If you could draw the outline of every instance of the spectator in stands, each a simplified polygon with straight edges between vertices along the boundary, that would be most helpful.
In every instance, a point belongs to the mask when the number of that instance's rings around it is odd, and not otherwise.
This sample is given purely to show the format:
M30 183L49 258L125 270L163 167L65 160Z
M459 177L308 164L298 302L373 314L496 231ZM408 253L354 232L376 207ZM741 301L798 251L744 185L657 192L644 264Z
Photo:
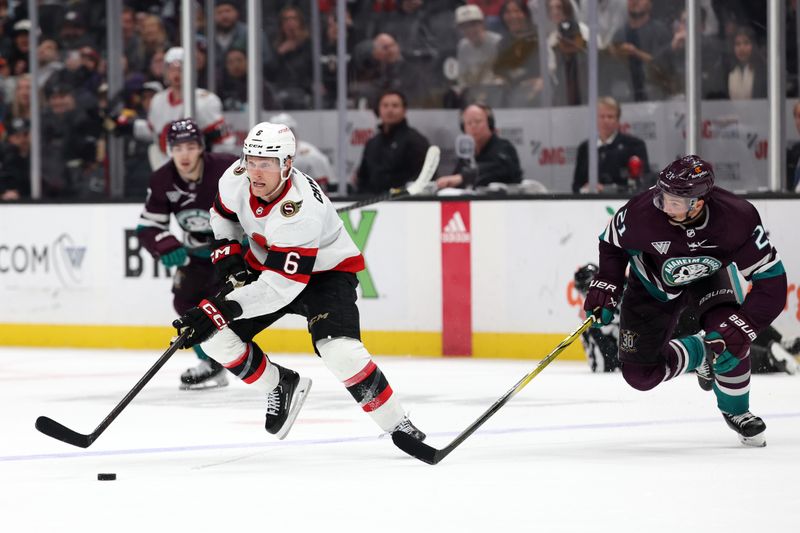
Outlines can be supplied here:
M9 62L11 66L11 73L15 76L29 72L28 58L29 50L29 34L31 25L29 20L24 19L16 22L13 27L13 40L11 52L9 56Z
M729 68L722 68L726 55L721 41L717 36L705 34L707 14L705 8L700 8L701 52L701 82L703 98L718 98L724 95L726 91L722 72L728 72ZM673 26L673 36L669 46L664 48L657 59L664 67L665 78L664 83L668 88L668 92L673 95L683 95L685 83L685 61L687 16L685 8L681 13L679 18Z
M492 183L516 184L521 182L522 174L517 151L511 142L498 136L493 110L484 104L476 103L468 106L461 112L460 122L462 131L473 138L475 146L475 160L459 159L453 174L441 177L436 180L437 189L448 188L485 187Z
M800 140L788 148L787 153L787 189L796 192L800 192ZM793 106L793 115L796 131L800 134L800 100Z
M0 0L0 57L7 58L10 56L12 49L12 40L9 34L9 17L8 0Z
M338 183L329 159L318 147L299 138L297 123L293 117L287 113L282 113L270 117L269 122L287 125L295 135L296 143L296 152L291 166L312 177L326 193L338 190Z
M128 70L132 72L144 72L147 68L144 46L141 38L137 32L135 10L129 6L124 6L122 9L121 28L123 37L123 52L128 64Z
M625 25L627 18L627 0L598 0L596 8L598 25L597 30L598 51L603 51L607 50L611 44L617 31ZM585 23L588 21L588 14L589 2L578 2L578 19Z
M637 182L636 188L641 188L646 180L650 172L647 148L643 140L620 131L621 108L616 100L606 96L598 99L597 111L598 133L598 188L600 192L610 186L616 186L616 190L629 191L629 180ZM573 193L588 192L589 159L588 141L583 141L578 148L577 158L572 187Z
M413 181L421 170L429 143L427 139L415 129L410 127L406 119L407 101L404 94L395 90L388 90L380 96L375 112L380 121L376 133L366 144L356 176L358 192L362 194L376 194L385 192L392 188L405 186L407 182Z
M609 51L622 63L627 79L627 94L618 94L619 98L626 100L641 101L663 99L667 94L665 88L657 83L657 79L663 79L663 66L653 60L664 46L668 46L671 41L670 32L662 22L651 17L652 5L651 0L628 0L628 18L624 27L619 29L613 40Z
M765 62L755 49L755 35L752 29L746 26L739 26L734 34L734 49L735 65L728 73L727 77L728 97L733 100L740 100L766 98L767 94L767 79Z
M96 149L101 125L98 119L76 105L73 89L69 86L56 82L45 87L47 104L42 116L42 154L47 154L42 159L42 179L44 195L48 197L65 197L81 195L85 192L81 180L84 170L96 162Z
M485 22L487 30L497 33L501 33L504 29L503 24L501 20L500 13L505 1L506 0L468 0L467 4L475 5L480 8L485 18Z
M64 64L60 60L59 45L55 39L46 38L40 41L37 53L39 64L37 87L41 89L52 75L64 68Z
M371 40L359 44L354 52L355 60L355 81L350 84L350 92L360 107L360 100L364 100L369 108L378 109L378 97L384 92L393 90L404 94L408 103L410 93L415 95L424 90L424 85L414 74L413 68L405 61L398 43L390 34L380 33Z
M464 99L469 98L480 100L481 86L496 87L500 82L493 70L498 51L498 45L501 39L500 35L486 29L483 13L478 5L464 5L457 8L455 12L455 20L458 28L463 36L457 47L458 75L458 84L455 91Z
M310 34L301 9L289 5L281 10L279 16L280 25L278 34L273 43L274 56L271 61L266 63L266 75L270 81L280 107L284 109L307 109L311 107L312 65Z
M32 86L30 74L23 74L16 77L16 83L14 89L14 96L10 108L10 115L9 120L19 118L30 120L31 116L31 92Z
M225 111L245 111L247 102L247 58L244 50L237 48L230 48L225 52L224 63L224 68L219 85L218 93Z
M337 95L337 55L338 25L334 12L325 15L324 30L321 47L322 54L320 60L322 64L323 106L327 108L335 107ZM346 52L351 58L353 53L353 43L363 42L359 37L362 33L359 29L354 27L352 18L348 9L345 17L346 33Z
M30 131L28 119L16 118L8 124L6 140L0 146L0 199L6 201L30 198Z
M498 54L494 67L495 73L504 80L507 90L504 105L511 107L530 107L541 105L541 94L544 82L538 54L539 40L527 3L522 0L507 0L501 10L500 14L506 33L498 46Z
M77 10L73 9L65 12L63 21L62 21L59 34L59 41L63 50L75 50L86 46L94 48L97 44L93 35L87 31L87 26L85 22L83 14Z
M218 64L215 67L219 73L223 68L224 59L228 50L234 48L245 51L247 48L247 29L245 24L240 21L240 11L239 2L232 0L218 0L214 9L214 13L215 31L214 38L216 49L216 56ZM268 57L264 56L262 60L267 61Z
M150 70L153 71L153 59L156 54L163 54L171 45L162 21L158 16L148 14L143 17L141 24L141 30L140 35L144 53L144 65L150 65ZM161 81L164 77L152 78Z
M585 104L588 96L587 73L587 45L589 37L589 27L577 20L570 0L548 0L548 15L555 28L548 36L547 42L548 48L548 68L554 89L552 104L556 106L572 106Z
M166 50L157 50L150 58L147 74L148 79L161 82L165 79L166 71L165 58Z

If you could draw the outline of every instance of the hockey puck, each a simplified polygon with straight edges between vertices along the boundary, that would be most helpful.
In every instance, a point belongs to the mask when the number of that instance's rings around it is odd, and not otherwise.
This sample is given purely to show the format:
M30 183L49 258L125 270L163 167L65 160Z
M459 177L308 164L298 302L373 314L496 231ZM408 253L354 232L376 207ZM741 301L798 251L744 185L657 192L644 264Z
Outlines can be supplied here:
M114 473L98 473L97 475L97 479L102 481L109 480L116 480L116 474Z

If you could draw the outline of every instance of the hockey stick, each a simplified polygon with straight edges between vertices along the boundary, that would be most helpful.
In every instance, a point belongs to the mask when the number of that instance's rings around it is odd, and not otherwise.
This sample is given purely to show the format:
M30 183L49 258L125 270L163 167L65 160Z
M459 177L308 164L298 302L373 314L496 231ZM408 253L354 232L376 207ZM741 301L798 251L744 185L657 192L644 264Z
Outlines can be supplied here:
M187 329L177 338L157 361L115 407L111 411L92 433L86 434L79 433L45 416L38 417L35 424L36 429L50 437L81 448L88 448L106 429L161 368L177 350L182 347L190 331Z
M540 362L535 369L526 375L501 397L486 411L468 427L458 435L455 439L442 449L436 449L405 433L397 431L392 434L392 439L395 445L408 454L428 464L434 465L440 462L473 433L520 391L564 350L578 338L594 321L594 316L589 316L582 325L557 345L555 349Z
M423 165L418 176L415 181L406 187L400 188L393 188L386 192L371 198L366 199L349 205L337 208L337 214L388 200L393 200L419 194L432 179L438 167L440 158L440 149L437 145L432 145L428 148Z

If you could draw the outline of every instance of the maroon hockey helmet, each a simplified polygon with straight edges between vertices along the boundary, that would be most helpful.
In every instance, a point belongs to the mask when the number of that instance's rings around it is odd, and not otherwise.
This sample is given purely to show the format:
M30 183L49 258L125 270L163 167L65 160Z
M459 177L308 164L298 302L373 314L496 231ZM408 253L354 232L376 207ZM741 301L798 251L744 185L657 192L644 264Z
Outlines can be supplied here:
M202 147L204 146L203 135L195 121L190 118L183 118L170 123L167 133L167 144L169 148L180 143L196 141Z
M714 187L714 173L711 164L696 155L687 155L672 162L660 172L656 185L661 192L684 198L701 199L707 197Z

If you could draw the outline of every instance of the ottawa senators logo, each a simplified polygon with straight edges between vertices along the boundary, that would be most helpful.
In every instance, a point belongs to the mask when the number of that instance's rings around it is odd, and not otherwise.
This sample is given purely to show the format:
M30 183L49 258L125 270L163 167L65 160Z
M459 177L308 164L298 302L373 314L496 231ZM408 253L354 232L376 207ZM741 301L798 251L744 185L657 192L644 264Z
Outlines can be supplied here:
M237 166L233 171L234 175L238 176L242 175L245 171L246 170L245 167L239 166Z
M287 218L291 217L298 213L302 205L302 201L298 202L292 201L284 201L280 207L280 211L283 216Z

